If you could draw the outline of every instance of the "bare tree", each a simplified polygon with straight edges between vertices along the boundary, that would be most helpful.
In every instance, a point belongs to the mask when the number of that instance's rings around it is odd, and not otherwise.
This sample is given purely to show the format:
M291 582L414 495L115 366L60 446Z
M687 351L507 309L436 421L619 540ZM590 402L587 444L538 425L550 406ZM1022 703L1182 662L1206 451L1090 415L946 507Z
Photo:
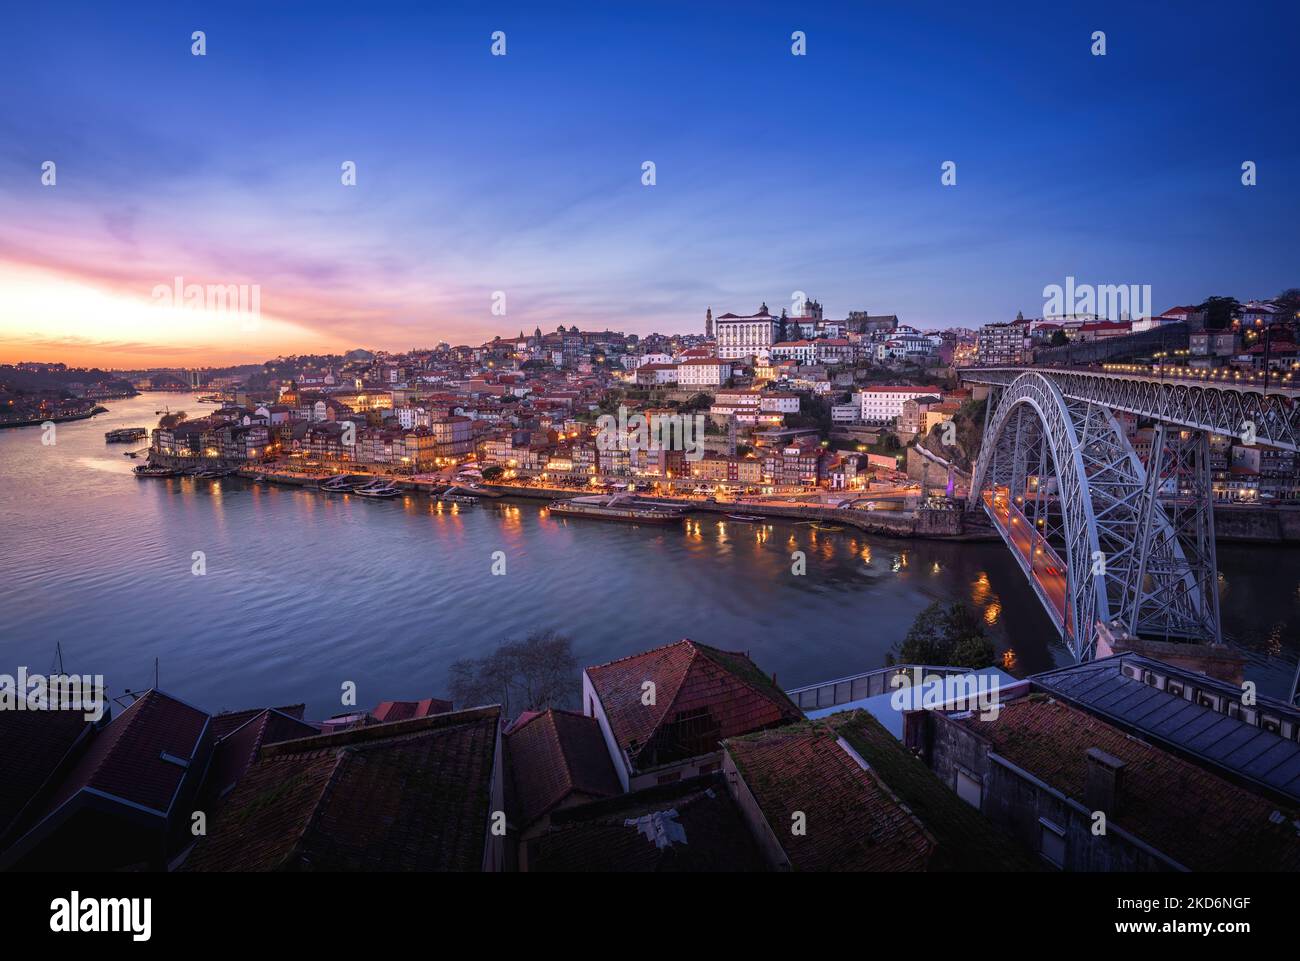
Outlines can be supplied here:
M570 638L553 631L533 632L522 640L508 641L491 653L480 658L460 659L450 666L450 690L456 703L463 706L500 703L506 716L528 710L543 710L571 703L577 664Z

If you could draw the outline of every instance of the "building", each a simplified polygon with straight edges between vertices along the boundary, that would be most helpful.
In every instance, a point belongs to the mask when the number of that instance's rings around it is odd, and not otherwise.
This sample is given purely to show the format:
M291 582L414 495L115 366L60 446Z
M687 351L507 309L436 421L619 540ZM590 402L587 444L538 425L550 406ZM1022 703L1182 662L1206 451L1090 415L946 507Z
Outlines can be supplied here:
M809 721L724 741L723 773L730 791L773 870L820 871L947 871L1034 870L1033 858L952 793L870 714L853 710L822 721Z
M1248 711L1241 698L1243 688L1133 654L1120 654L1039 675L1012 691L1004 687L996 718L968 712L917 711L906 714L904 740L957 795L1052 866L1066 870L1147 871L1295 870L1300 867L1300 834L1295 825L1300 797L1300 747L1295 741L1300 713L1278 702L1262 701Z
M724 359L748 359L768 350L776 343L780 320L772 316L765 303L752 315L723 314L715 319L715 325L718 357Z
M365 726L264 746L184 863L184 871L334 871L353 870L486 871L502 869L505 863L504 837L492 831L495 811L504 814L504 777L498 707L488 707Z
M898 385L878 385L863 388L861 392L861 420L865 423L887 424L902 414L905 401L925 397L934 397L937 393L936 388L917 387Z
M527 869L526 841L547 831L554 813L574 806L621 795L623 789L608 754L600 727L594 718L574 712L552 709L543 712L526 712L505 731L504 744L508 776L506 784L506 807L511 836L520 844L520 869Z
M677 365L677 382L680 387L697 387L704 388L721 386L729 380L732 374L732 365L728 360L712 357L687 359Z
M1030 362L1032 358L1030 331L1030 322L1021 320L1012 322L987 324L980 328L976 341L976 360L978 364L987 366L1016 365Z
M583 670L583 712L598 721L615 770L625 790L634 790L718 771L721 759L720 740L802 719L802 714L772 680L763 674L745 653L724 651L687 640Z

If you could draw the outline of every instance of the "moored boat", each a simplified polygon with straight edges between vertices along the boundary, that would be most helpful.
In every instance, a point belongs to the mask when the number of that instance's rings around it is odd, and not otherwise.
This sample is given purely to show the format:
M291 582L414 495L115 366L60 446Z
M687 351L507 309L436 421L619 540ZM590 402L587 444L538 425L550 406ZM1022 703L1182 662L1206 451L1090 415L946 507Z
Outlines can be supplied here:
M552 502L549 506L550 513L564 516L647 524L671 524L681 521L686 513L686 508L668 505L657 505L641 502L628 494L607 496L580 497Z
M143 464L132 469L136 476L162 478L173 477L177 475L178 471L166 467Z
M402 489L382 481L377 481L371 484L355 488L352 492L362 497L386 499L398 496L403 493Z
M147 436L148 432L146 428L121 428L108 431L105 434L105 439L107 443L123 443L139 440Z
M728 519L744 522L754 523L755 522L763 522L768 519L760 515L738 514L727 514Z

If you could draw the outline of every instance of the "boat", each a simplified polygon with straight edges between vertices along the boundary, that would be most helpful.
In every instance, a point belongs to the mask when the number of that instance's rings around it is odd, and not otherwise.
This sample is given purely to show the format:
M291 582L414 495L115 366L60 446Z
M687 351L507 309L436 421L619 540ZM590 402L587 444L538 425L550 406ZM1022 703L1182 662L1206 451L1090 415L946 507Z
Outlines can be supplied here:
M107 443L119 443L132 442L143 438L147 436L148 432L147 428L136 427L131 428L121 428L108 431L105 434L105 439Z
M671 524L683 520L687 509L677 506L648 504L626 494L605 496L586 496L552 502L548 509L555 515L648 524Z
M134 468L133 471L138 477L149 477L164 478L176 476L178 472L172 468L143 464Z
M348 492L353 490L357 486L357 482L349 475L337 475L322 482L317 486L319 490L333 492Z
M759 515L739 514L726 514L728 519L744 522L765 522L767 518Z
M362 497L387 499L398 496L403 493L402 489L382 481L377 481L371 484L354 488L352 492Z
M823 532L841 532L845 529L843 525L822 523L822 522L813 521L810 526L814 529Z
M469 505L473 505L479 503L479 499L477 496L451 493L440 495L438 499L445 502Z

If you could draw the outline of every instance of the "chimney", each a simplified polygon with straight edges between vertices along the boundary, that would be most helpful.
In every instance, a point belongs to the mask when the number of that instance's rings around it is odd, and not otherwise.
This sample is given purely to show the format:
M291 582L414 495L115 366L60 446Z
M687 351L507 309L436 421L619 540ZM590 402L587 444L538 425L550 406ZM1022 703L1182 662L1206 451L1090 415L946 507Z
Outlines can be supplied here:
M928 710L903 710L903 743L906 748L917 754L928 763L930 751L930 736L931 730L929 714Z
M1103 811L1109 820L1118 813L1122 798L1122 776L1125 765L1124 761L1094 746L1087 751L1086 758L1085 803L1092 811Z

